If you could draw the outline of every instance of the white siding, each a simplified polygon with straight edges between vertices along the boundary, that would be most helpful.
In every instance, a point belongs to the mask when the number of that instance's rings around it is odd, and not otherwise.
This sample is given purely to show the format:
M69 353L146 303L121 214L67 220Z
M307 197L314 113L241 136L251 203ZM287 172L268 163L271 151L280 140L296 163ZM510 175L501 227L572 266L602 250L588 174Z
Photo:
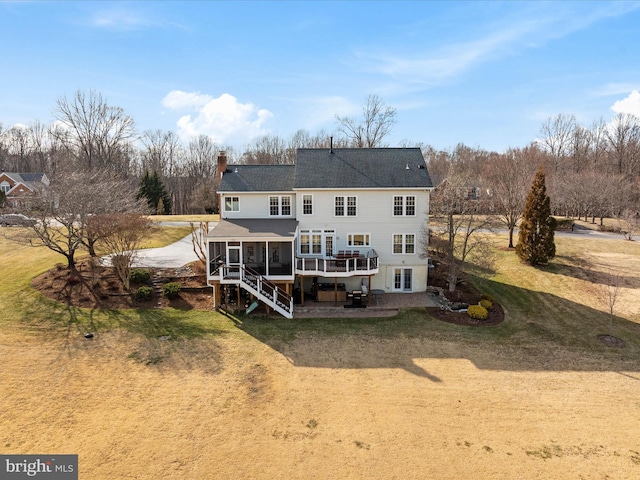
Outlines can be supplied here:
M228 219L265 218L295 218L296 212L296 195L292 192L287 193L279 192L268 193L261 192L257 193L252 193L224 194L222 197L222 218ZM286 217L274 217L270 215L270 203L269 198L272 196L291 196L291 215ZM240 201L239 212L230 212L224 211L224 207L225 197L239 197Z
M270 216L270 206L269 197L276 195L291 195L292 218L299 220L299 230L313 229L336 230L336 242L333 251L358 249L347 245L348 233L362 233L370 235L370 247L361 247L365 252L370 248L375 249L380 259L378 274L371 278L371 288L393 292L394 268L413 268L413 292L425 292L428 272L426 259L420 258L421 246L421 233L428 221L429 203L429 191L417 189L393 190L389 189L367 190L302 190L294 192L250 193L224 194L222 201L224 206L224 196L240 197L240 210L236 212L222 212L222 218L232 219L247 218L288 218ZM357 216L334 216L334 200L336 196L357 196ZM416 199L416 216L394 216L394 198L398 195L414 195ZM415 234L415 252L411 254L393 254L393 238L394 234ZM313 215L302 215L302 198L304 194L313 194ZM356 277L351 279L344 279L351 289L356 288L362 278Z
M297 216L299 222L299 230L312 229L334 229L337 236L335 250L348 250L357 248L347 246L347 234L352 233L367 233L371 235L371 248L375 249L380 258L380 273L372 278L372 288L379 288L391 291L393 284L393 267L413 267L413 283L415 292L426 290L427 266L427 259L420 258L421 232L428 221L428 212L429 192L424 190L381 190L348 190L298 191ZM393 198L397 195L416 195L416 216L393 216ZM334 213L334 200L335 196L357 196L357 215L336 217ZM415 254L393 254L393 234L415 234ZM302 197L303 193L313 193L313 215L302 215Z

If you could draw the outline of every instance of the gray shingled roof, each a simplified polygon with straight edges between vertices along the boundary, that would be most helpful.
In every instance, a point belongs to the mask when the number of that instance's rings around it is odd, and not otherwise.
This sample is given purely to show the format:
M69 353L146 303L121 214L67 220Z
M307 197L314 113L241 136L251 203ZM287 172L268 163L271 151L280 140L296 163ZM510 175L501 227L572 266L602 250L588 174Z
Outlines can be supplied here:
M246 238L294 238L295 232L298 224L298 220L288 219L221 219L217 225L209 233L207 237L221 239Z
M326 149L298 149L297 154L294 189L316 188L433 188L420 148L337 148L332 151Z
M44 182L45 174L43 173L27 173L5 172L0 172L5 174L11 178L17 183L21 183L33 190L44 183L45 185L48 184Z
M218 191L221 192L253 192L257 191L270 192L277 192L292 191L295 169L295 165L229 165L227 171L223 176Z

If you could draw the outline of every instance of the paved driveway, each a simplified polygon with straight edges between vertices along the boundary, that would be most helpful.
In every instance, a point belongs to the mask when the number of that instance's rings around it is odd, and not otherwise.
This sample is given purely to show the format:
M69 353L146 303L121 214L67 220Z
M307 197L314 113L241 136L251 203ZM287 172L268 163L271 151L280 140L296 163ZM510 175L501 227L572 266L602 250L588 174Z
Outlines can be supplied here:
M182 239L170 245L164 247L144 249L138 250L133 266L136 267L161 268L178 268L183 266L198 259L193 249L191 238L191 233ZM103 264L110 265L110 257L103 257Z
M194 261L198 260L193 248L191 238L191 234L178 241L165 247L157 248L143 249L138 251L133 266L138 267L163 268L177 268Z

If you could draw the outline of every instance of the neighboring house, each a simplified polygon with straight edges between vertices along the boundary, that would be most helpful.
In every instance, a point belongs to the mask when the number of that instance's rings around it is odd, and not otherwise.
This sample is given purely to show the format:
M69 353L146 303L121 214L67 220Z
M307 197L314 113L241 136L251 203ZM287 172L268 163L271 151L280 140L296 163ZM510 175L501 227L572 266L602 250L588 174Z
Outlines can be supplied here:
M49 181L45 173L24 173L2 172L0 175L0 189L6 196L6 207L10 209L17 210L28 206L30 199L38 189L49 185Z
M303 303L310 293L319 300L345 302L347 292L379 290L386 292L424 292L427 284L428 261L420 255L421 235L428 220L429 194L433 187L420 148L320 149L298 149L295 165L228 165L224 154L218 159L218 172L222 172L218 193L220 197L220 222L207 236L208 283L214 287L214 307L220 306L225 285L235 285L288 318L293 317L294 295Z

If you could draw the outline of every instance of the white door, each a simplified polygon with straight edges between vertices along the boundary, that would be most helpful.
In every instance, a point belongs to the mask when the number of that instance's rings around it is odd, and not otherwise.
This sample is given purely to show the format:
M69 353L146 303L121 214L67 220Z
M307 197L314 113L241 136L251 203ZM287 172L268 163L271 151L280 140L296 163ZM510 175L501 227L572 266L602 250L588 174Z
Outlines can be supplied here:
M238 242L236 246L234 241L234 244L227 244L227 257L228 275L234 277L238 277L238 279L240 275L241 257L241 248Z
M413 268L394 268L393 290L400 292L413 292Z
M325 235L325 239L324 246L325 246L324 257L333 257L334 255L335 235L333 234L329 234L331 235Z

